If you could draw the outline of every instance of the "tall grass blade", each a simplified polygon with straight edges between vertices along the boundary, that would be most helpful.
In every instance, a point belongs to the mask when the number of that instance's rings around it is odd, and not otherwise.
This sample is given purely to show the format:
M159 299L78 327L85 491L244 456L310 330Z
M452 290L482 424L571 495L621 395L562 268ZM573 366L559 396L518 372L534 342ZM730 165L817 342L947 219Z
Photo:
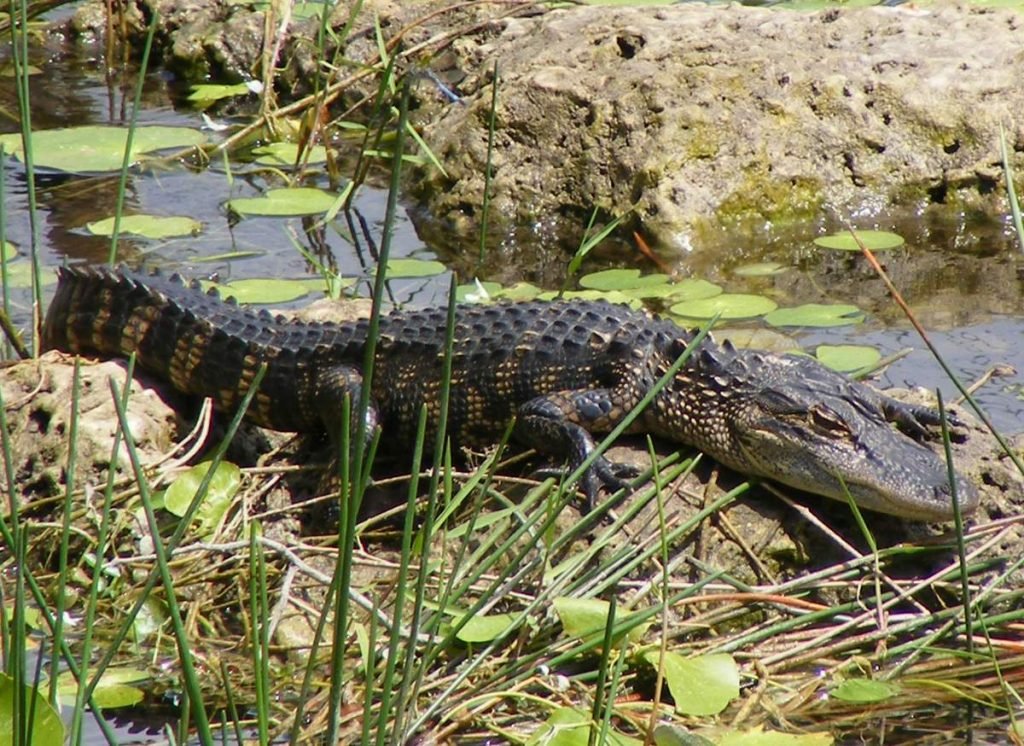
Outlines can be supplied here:
M492 93L488 117L488 134L484 175L484 189L482 197L478 262L482 263L486 252L491 195L491 184L493 176L493 151L496 126L496 116L500 78L499 73L499 65L496 58L493 66L492 79Z
M141 98L144 87L149 58L155 33L159 20L159 13L154 7L145 41L137 79L125 145L125 150L118 182L115 205L114 220L108 257L108 264L113 267L117 261L117 251L120 235L120 225L122 217L129 170L132 163L132 149L139 111L141 110Z
M1000 123L999 133L1000 141L1000 150L1007 193L1012 219L1020 250L1024 253L1024 222L1016 193L1011 162L1004 129Z

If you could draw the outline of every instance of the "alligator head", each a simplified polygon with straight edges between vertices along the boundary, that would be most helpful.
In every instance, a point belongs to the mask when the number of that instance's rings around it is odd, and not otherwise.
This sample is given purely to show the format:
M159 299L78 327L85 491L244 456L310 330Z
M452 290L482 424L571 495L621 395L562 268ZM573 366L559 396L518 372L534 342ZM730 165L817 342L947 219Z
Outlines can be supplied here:
M938 414L930 409L902 403L827 368L808 357L735 350L727 344L720 348L703 347L666 390L652 408L663 412L657 429L663 432L666 419L678 419L669 412L685 399L684 407L701 407L700 423L684 415L690 429L686 437L674 436L700 448L718 461L740 472L757 475L801 490L845 501L847 490L859 507L916 520L951 521L954 511L946 461L920 442L929 427L939 423ZM958 474L955 478L957 499L965 516L976 509L980 498L975 486Z

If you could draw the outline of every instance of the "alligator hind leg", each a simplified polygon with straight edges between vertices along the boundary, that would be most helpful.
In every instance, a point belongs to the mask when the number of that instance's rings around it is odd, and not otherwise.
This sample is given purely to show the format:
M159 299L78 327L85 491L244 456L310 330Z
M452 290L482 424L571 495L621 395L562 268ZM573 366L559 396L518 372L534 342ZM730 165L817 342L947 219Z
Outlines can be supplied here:
M354 443L360 428L359 404L363 386L363 379L361 373L357 368L347 365L338 365L323 370L317 375L312 404L324 426L332 443L336 446L341 442L342 428L344 420L344 401L347 396L349 400L349 442ZM373 438L379 425L379 416L377 404L371 397L365 413L364 424L364 446L368 445Z
M583 391L557 392L528 401L519 408L514 433L517 442L543 452L567 458L571 472L579 467L597 448L592 432L608 432L620 422L628 410L616 405L613 391L607 388ZM604 486L613 491L630 486L625 477L636 476L636 470L598 456L584 474L580 482L589 507L593 507L600 487Z

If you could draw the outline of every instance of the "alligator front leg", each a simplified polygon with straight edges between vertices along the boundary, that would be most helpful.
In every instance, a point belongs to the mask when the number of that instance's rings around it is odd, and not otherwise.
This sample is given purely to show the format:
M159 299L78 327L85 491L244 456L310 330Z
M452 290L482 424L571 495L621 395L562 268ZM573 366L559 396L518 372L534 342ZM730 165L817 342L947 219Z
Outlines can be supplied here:
M571 472L579 467L596 449L596 443L591 433L608 432L618 424L629 410L615 404L615 391L608 389L595 389L584 391L557 392L528 401L519 408L513 436L519 443L542 452L566 458ZM600 487L604 486L613 491L629 486L625 476L635 476L636 471L630 467L612 462L599 455L582 476L581 485L590 508L594 505Z
M883 394L879 393L882 410L887 421L896 425L901 431L919 441L927 440L930 435L928 427L938 427L941 423L940 413L936 410L925 406L903 402ZM952 413L947 410L946 417L950 427L963 427L963 422Z

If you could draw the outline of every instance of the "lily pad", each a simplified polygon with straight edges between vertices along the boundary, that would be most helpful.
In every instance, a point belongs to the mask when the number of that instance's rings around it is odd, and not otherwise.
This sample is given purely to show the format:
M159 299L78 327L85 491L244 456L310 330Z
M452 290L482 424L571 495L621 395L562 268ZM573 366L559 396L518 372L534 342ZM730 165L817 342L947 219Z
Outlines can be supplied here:
M15 743L15 712L14 701L16 692L20 695L21 706L19 709L20 717L25 718L26 707L34 710L34 717L30 728L25 728L26 742L32 746L47 746L64 743L64 728L59 715L42 693L31 687L24 687L23 692L18 692L16 683L9 675L0 673L0 743Z
M296 143L286 142L276 142L255 148L252 152L256 163L278 167L292 167L297 163L299 148ZM308 163L312 164L323 163L327 160L327 153L325 147L318 145L312 148L308 156Z
M820 304L812 303L794 307L779 309L765 315L765 321L773 326L813 327L820 328L858 324L863 322L865 317L863 312L856 306L847 304Z
M820 345L817 349L815 355L821 363L834 370L845 373L849 373L873 367L880 361L881 357L879 350L873 347L861 345Z
M904 244L904 239L897 234L885 231L869 230L858 230L855 235L867 248L873 251L878 251L896 248ZM860 247L852 234L848 231L843 231L838 233L814 239L814 244L823 248L845 251L860 251Z
M30 261L16 261L8 263L6 268L7 278L7 288L31 288L32 284L32 266ZM55 273L45 269L41 271L40 278L41 285L44 287L54 284L57 280Z
M252 90L245 82L231 85L207 84L198 84L193 86L187 100L201 107L207 106L218 100L249 94Z
M37 131L32 134L32 153L35 166L74 173L115 171L121 169L128 133L128 128L107 126L90 125L79 127ZM147 154L155 151L196 146L206 142L206 135L200 131L182 127L146 126L135 128L130 161L137 162ZM6 151L24 161L20 134L0 135L0 140Z
M144 692L138 687L131 684L149 681L152 677L147 671L124 667L126 668L109 668L104 671L93 692L93 697L96 704L105 709L134 706L144 699ZM59 675L57 691L62 705L72 706L75 702L78 684L69 671Z
M567 597L560 597L553 600L553 605L566 633L574 637L586 640L596 635L603 635L607 622L610 606L609 602L601 599L583 599ZM640 624L630 630L626 635L629 642L635 642L642 638L650 624ZM615 621L620 622L626 615L622 613Z
M790 268L778 262L759 262L743 265L733 270L734 275L748 277L760 277L776 275L786 271Z
M492 300L502 289L501 283L491 282L484 282L477 280L472 283L462 284L456 287L456 301L466 303L486 303Z
M202 224L192 218L185 216L122 215L119 228L122 234L131 234L156 239L167 238L177 236L196 236L202 231ZM115 220L114 216L105 219L88 223L86 227L93 235L112 236Z
M673 652L666 652L664 659L665 678L676 705L676 709L680 714L698 716L713 715L722 711L731 702L739 696L739 669L731 655L724 653L709 654L688 658ZM659 651L650 651L644 654L645 660L653 666L659 666Z
M476 615L469 619L459 630L456 636L464 642L473 643L479 643L490 642L501 637L510 630L519 615L511 613L496 613L498 614Z
M526 301L535 299L543 292L540 288L532 284L524 282L518 282L502 290L495 295L503 300L520 301Z
M901 688L888 682L866 679L848 679L831 690L831 696L842 701L856 703L871 703L883 701L899 694Z
M332 209L337 196L319 189L306 187L272 189L259 197L236 198L228 201L227 205L232 210L243 216L285 217L320 214Z
M196 517L200 524L200 533L206 535L214 530L229 507L240 486L241 480L241 471L236 465L222 460L218 466L204 499L197 510ZM164 494L164 508L179 518L184 515L195 496L199 486L209 469L211 462L202 462L182 473L173 481Z
M603 741L592 739L595 730L600 729L600 725L593 722L590 713L577 708L561 707L552 711L548 718L525 742L525 746L587 746L591 743L601 743L607 746L642 746L643 741L622 734L612 728L601 734L605 737Z
M427 260L411 258L397 258L388 260L387 269L387 277L392 278L410 278L436 276L444 273L448 269L445 265L435 260Z
M589 274L580 278L579 283L582 287L597 290L629 290L667 284L670 277L664 274L657 274L641 275L640 270L633 268L622 268L620 269L610 269Z
M240 304L270 304L287 302L301 298L308 294L311 288L308 281L273 278L248 278L234 281L216 286L222 298L233 297Z
M9 242L3 241L0 245L0 261L7 262L18 257L18 253L16 247Z
M712 297L686 301L671 306L670 311L674 314L687 318L700 319L709 319L719 314L721 319L735 319L750 318L766 314L777 308L777 304L769 298L760 295L723 293Z

